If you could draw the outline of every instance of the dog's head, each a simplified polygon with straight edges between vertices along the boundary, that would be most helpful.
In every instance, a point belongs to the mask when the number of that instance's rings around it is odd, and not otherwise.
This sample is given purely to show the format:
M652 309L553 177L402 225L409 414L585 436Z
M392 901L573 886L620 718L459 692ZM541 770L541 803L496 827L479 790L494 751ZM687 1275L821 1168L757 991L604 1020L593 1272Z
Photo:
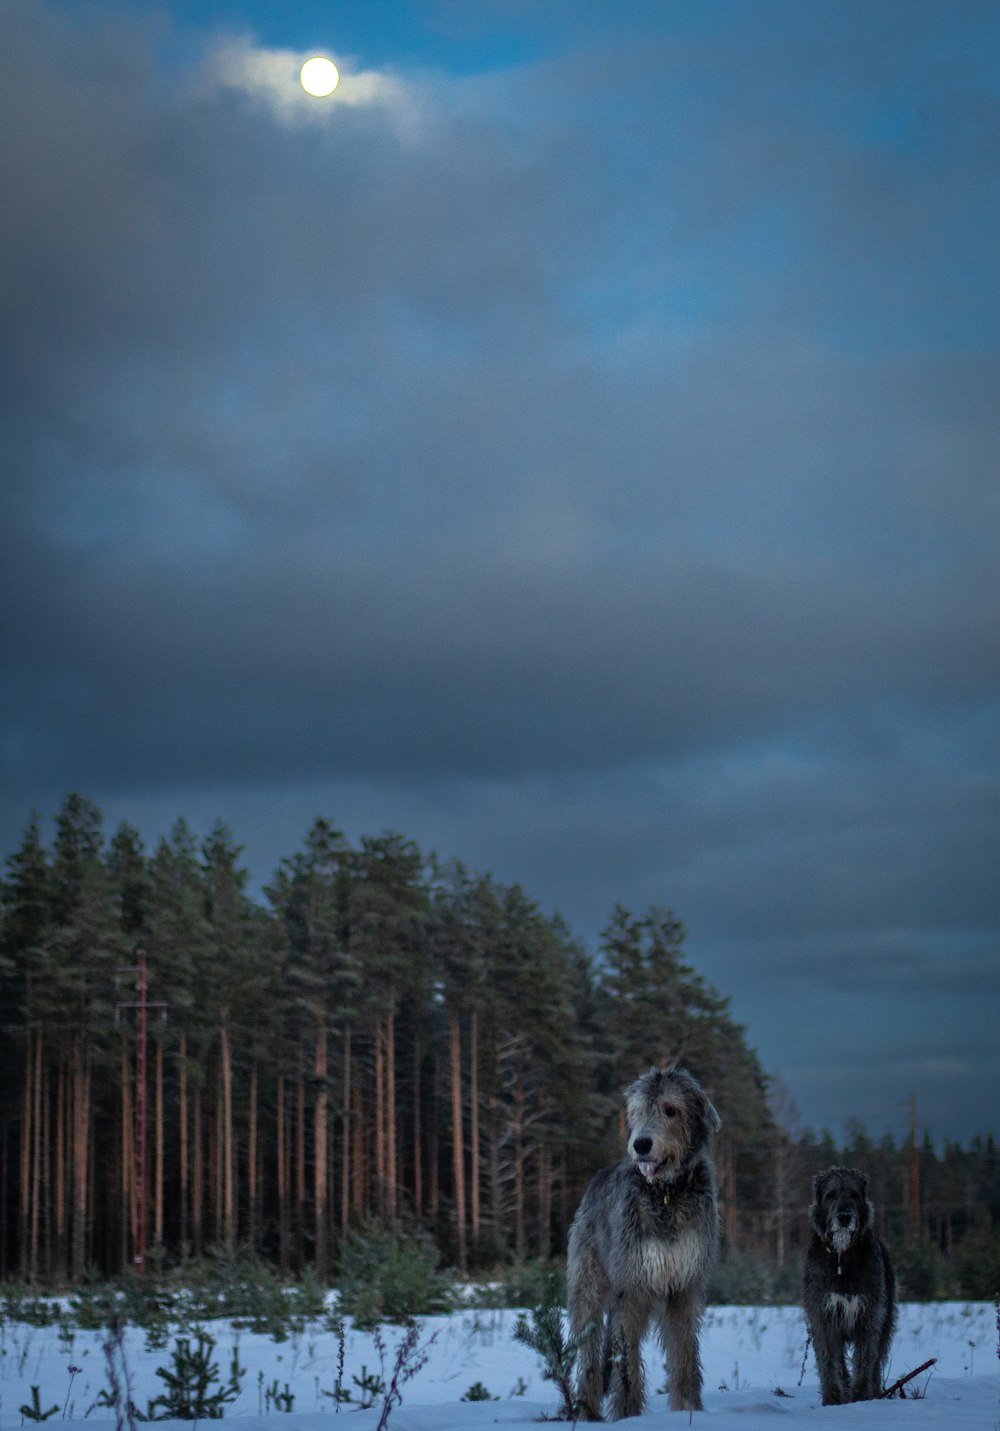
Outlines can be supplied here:
M633 1163L647 1181L671 1182L702 1153L709 1150L713 1135L721 1126L719 1115L698 1082L684 1068L669 1067L650 1069L625 1090L628 1131L627 1152Z
M874 1208L867 1195L868 1177L856 1169L833 1167L815 1175L813 1182L813 1200L810 1209L810 1222L817 1235L839 1253L843 1253L864 1232L872 1227L874 1219Z

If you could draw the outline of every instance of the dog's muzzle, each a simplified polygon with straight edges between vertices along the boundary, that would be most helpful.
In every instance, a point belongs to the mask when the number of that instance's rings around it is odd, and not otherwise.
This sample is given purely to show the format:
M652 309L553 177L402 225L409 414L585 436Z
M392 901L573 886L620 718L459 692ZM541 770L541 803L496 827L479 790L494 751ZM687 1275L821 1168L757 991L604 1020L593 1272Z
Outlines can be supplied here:
M654 1140L650 1137L641 1133L633 1138L630 1151L635 1165L640 1173L647 1182L652 1182L658 1173L669 1160L669 1156L657 1159L654 1155Z

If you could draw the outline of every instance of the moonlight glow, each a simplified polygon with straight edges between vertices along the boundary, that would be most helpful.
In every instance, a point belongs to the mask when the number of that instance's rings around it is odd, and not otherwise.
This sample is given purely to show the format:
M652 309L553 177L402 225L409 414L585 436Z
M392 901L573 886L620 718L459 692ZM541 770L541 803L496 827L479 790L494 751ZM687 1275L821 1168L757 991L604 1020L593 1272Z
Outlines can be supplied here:
M300 71L300 81L304 90L309 94L316 97L325 97L333 93L339 83L340 77L337 67L331 60L322 56L313 56L303 64Z

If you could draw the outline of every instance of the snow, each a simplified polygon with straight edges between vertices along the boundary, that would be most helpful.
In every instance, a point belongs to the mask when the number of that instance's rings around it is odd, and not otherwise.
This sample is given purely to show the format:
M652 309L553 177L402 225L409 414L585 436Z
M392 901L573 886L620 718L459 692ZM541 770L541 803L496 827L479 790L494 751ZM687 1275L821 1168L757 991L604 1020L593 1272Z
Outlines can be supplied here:
M950 1303L902 1305L890 1366L892 1380L935 1356L938 1364L909 1385L918 1394L906 1399L821 1408L813 1356L808 1352L801 1310L782 1307L712 1307L706 1314L702 1342L705 1383L705 1415L667 1412L661 1359L653 1341L645 1349L650 1394L645 1414L629 1423L638 1429L692 1423L734 1431L797 1431L820 1426L835 1431L995 1431L1000 1425L1000 1385L995 1308L989 1303ZM470 1309L450 1315L419 1318L420 1345L427 1353L426 1364L402 1388L402 1403L393 1407L387 1424L391 1431L483 1431L495 1427L528 1428L557 1413L559 1393L541 1376L539 1358L511 1338L516 1312ZM319 1321L282 1341L215 1321L205 1325L217 1341L213 1354L221 1381L227 1380L234 1350L243 1369L240 1395L225 1413L245 1431L353 1431L375 1431L383 1407L380 1396L371 1410L336 1409L331 1393L337 1376L338 1337ZM114 1421L113 1409L92 1405L108 1380L102 1333L8 1322L0 1326L0 1431L28 1424L18 1410L38 1386L41 1409L60 1408L49 1420L60 1431L95 1431L95 1423ZM145 1330L128 1327L124 1344L133 1397L139 1408L166 1389L155 1369L171 1363L170 1350L180 1329L172 1329L165 1346L148 1346ZM356 1393L353 1377L381 1370L374 1336L347 1325L342 1384ZM389 1382L401 1328L385 1327L383 1378ZM291 1413L277 1410L264 1393L275 1384L295 1395ZM468 1402L461 1399L475 1382L481 1382L497 1400ZM190 1428L191 1422L166 1422L165 1428Z

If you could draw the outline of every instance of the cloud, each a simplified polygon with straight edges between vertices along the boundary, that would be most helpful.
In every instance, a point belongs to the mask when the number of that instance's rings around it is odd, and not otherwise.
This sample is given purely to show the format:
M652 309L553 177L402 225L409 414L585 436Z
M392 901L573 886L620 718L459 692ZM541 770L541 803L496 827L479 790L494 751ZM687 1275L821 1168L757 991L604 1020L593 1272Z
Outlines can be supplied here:
M908 971L934 999L983 986L997 913L989 853L996 844L997 595L995 208L996 82L971 8L847 11L845 37L831 34L822 7L765 5L710 26L643 8L613 37L585 5L562 37L486 74L394 65L346 75L334 103L317 105L297 88L299 52L218 36L189 64L166 58L161 33L120 16L101 25L33 2L4 10L0 68L0 185L19 199L0 214L6 454L0 620L7 655L1 712L11 847L31 803L50 808L72 786L149 823L212 803L253 849L258 879L281 854L269 812L283 808L282 836L341 802L357 833L388 823L526 885L593 937L614 901L671 903L691 927L698 958L777 1048L785 1034L768 1001L803 993L885 1002ZM915 1013L905 1060L929 1032Z
M375 105L402 107L406 106L406 89L399 79L389 74L355 68L350 58L336 57L341 78L334 92L319 102L305 93L299 82L299 70L313 52L260 47L250 36L234 36L216 42L199 72L196 91L210 95L219 88L236 90L249 96L263 99L280 116L294 123L329 123L340 106Z

